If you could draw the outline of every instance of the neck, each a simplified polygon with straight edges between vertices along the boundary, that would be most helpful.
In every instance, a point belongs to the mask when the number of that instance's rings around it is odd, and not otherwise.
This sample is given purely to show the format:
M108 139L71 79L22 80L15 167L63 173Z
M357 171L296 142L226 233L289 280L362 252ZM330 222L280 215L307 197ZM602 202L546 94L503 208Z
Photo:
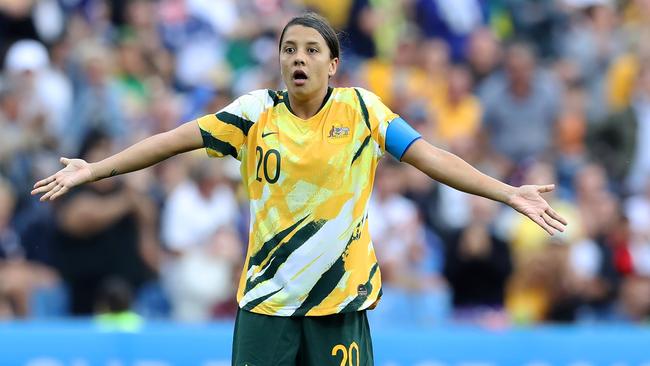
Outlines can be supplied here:
M326 95L328 94L328 88L324 88L313 95L302 98L289 93L289 100L292 112L298 117L303 119L307 119L312 117L317 114L323 104L324 104Z

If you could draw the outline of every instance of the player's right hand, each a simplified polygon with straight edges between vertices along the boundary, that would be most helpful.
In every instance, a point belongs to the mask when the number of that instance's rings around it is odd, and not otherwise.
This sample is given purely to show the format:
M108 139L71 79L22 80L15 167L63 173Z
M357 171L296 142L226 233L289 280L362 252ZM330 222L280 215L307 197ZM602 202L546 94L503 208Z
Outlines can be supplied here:
M34 188L31 192L32 195L44 193L41 197L39 201L53 200L69 191L69 189L94 180L92 172L90 168L90 164L81 159L69 159L61 157L60 161L65 167L49 177L35 183Z

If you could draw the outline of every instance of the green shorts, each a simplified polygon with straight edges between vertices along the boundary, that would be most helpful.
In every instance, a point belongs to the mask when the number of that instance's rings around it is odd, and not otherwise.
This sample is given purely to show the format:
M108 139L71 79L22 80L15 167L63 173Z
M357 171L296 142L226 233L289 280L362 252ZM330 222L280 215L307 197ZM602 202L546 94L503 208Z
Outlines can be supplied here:
M285 317L262 315L239 309L237 314L234 332L232 366L341 366L373 366L372 344L366 312L362 311L324 316L307 316Z

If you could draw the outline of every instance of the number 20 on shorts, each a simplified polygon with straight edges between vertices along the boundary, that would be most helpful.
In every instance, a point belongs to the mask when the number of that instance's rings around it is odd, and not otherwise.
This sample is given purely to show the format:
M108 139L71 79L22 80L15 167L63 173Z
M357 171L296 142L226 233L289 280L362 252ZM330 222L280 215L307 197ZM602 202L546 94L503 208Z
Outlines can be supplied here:
M338 357L341 353L342 355L341 361L339 366L359 366L360 364L359 347L356 342L352 342L349 347L344 346L346 345L339 344L333 347L331 354L334 357ZM353 350L356 357L353 357ZM353 364L353 359L357 362Z

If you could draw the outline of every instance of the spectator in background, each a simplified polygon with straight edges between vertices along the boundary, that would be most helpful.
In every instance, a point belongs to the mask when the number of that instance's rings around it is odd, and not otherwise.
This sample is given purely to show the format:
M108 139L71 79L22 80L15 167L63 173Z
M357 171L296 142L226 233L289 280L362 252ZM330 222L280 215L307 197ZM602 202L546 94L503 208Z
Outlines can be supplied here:
M619 277L615 265L615 249L618 245L616 231L626 225L621 219L620 204L608 190L604 169L596 164L588 164L577 173L575 182L576 188L576 202L581 215L584 233L582 238L576 241L570 246L569 259L576 297L580 302L580 317L588 319L603 319L612 311L611 306L617 292Z
M480 0L459 0L455 1L433 0L417 0L414 6L415 20L417 24L426 38L438 38L443 39L450 47L452 60L457 61L461 60L464 52L466 43L469 36L473 31L486 24L488 15L488 1Z
M42 135L49 147L56 142L55 137L62 139L65 135L64 127L65 121L70 116L73 96L72 86L67 76L60 70L51 67L48 51L42 43L34 40L20 40L11 45L7 53L5 61L5 73L8 80L13 83L22 100L21 104L23 117L31 123L24 128L36 130Z
M0 3L0 58L2 58L11 44L20 39L30 38L33 39L38 37L32 16L32 7L34 0L30 1L24 1L4 2Z
M605 86L607 71L611 63L624 49L624 43L616 27L616 13L613 5L606 1L595 1L591 3L587 2L579 7L578 17L574 21L570 30L566 36L562 38L561 46L561 55L569 62L574 63L575 67L578 72L578 78L584 83L588 96L587 115L590 122L602 120L607 113Z
M424 71L417 67L418 59L418 48L420 40L415 36L408 35L401 38L397 46L397 49L392 59L388 60L377 58L370 59L366 62L359 66L360 82L371 90L376 90L377 95L381 97L383 101L394 106L396 110L402 111L408 108L408 103L414 98L428 78Z
M554 161L557 172L559 188L557 191L560 198L569 200L573 199L574 192L573 187L574 177L576 173L581 167L587 163L589 156L586 142L588 125L587 118L586 104L588 103L585 89L577 85L571 85L566 88L559 115L554 131L554 142L555 147L554 154Z
M95 321L102 330L111 331L128 331L132 332L140 330L144 320L136 313L132 309L133 295L131 286L123 279L119 277L109 278L104 280L99 289L94 306Z
M428 119L424 128L420 128L421 133L437 145L442 146L469 161L473 161L472 148L478 144L479 132L481 121L482 109L479 100L472 93L472 79L468 69L463 65L450 65L448 48L443 42L436 40L428 41L422 52L425 57L424 75L427 85L422 87L426 102L425 106ZM420 207L426 212L423 217L441 235L445 236L449 230L453 231L465 226L470 216L468 203L469 195L444 185L428 184L437 188L434 192L430 190L431 199ZM412 121L417 120L406 113L402 113ZM438 212L432 215L431 208Z
M575 202L581 214L581 223L584 234L589 237L595 237L598 232L603 228L600 226L608 221L593 213L598 211L600 207L614 198L609 189L606 169L598 163L590 163L582 167L577 173L574 180Z
M14 319L14 311L12 307L11 301L6 294L0 292L0 321L3 320L10 320Z
M634 96L634 90L639 69L642 62L650 57L650 43L641 40L647 40L650 35L650 0L632 0L625 3L619 12L622 22L619 28L624 36L626 48L622 54L613 61L607 73L607 98L610 112L616 112L629 106Z
M113 179L95 183L75 190L55 208L55 214L57 227L54 252L55 262L69 289L70 297L71 313L75 315L91 315L101 285L108 277L115 276L123 278L132 288L135 294L144 285L154 279L154 275L157 270L158 252L157 235L155 231L156 213L153 205L146 192L139 191L125 182ZM112 141L108 135L92 130L85 139L79 154L93 162L110 154L112 150Z
M408 269L405 264L409 259L408 253L411 248L422 244L420 240L418 230L419 226L418 213L415 205L400 194L403 187L403 180L399 178L401 169L394 161L386 161L381 164L376 174L376 194L371 197L368 216L368 223L371 235L375 238L374 242L382 270L382 277L389 283L399 283L404 272Z
M57 273L47 266L28 260L26 249L23 245L20 234L14 228L12 223L15 201L15 195L8 182L0 177L0 308L5 306L5 312L21 317L33 316L31 307L35 293L40 290L54 287L60 282ZM0 314L4 311L0 309Z
M374 35L377 57L384 59L389 59L393 57L399 43L399 39L406 33L414 29L407 22L406 14L408 3L400 1L381 0L379 1L373 0L372 2L377 24L381 24L375 30Z
M493 31L489 28L480 28L473 31L468 40L464 57L470 69L477 88L478 89L484 80L497 70L501 63L502 55L501 45Z
M87 41L77 46L77 57L81 74L81 78L75 98L74 108L75 112L66 125L67 136L65 141L64 151L78 151L84 137L93 129L104 130L112 139L119 141L127 134L127 126L121 102L122 94L112 75L112 56L111 51L95 41Z
M506 307L511 319L515 324L526 325L544 322L548 317L554 302L567 297L571 292L566 279L568 273L566 264L567 252L566 247L562 241L549 241L537 251L516 264L507 288Z
M426 175L423 174L416 169L405 169L402 176L404 180L404 196L416 205L419 216L428 230L430 230L444 237L446 233L444 227L441 227L442 221L439 217L440 213L438 209L439 199L439 191L442 185L431 182Z
M54 0L23 0L21 1L4 1L0 2L0 60L2 60L5 53L9 46L18 40L27 39L39 39L49 44L59 38L64 30L65 26L65 17L58 1Z
M301 0L300 2L310 9L317 12L325 17L335 29L342 29L347 22L350 12L350 8L352 4L353 0L336 0L325 2L318 0Z
M484 110L483 120L485 129L490 137L492 148L510 159L513 163L517 164L528 158L538 158L551 147L552 132L559 110L559 102L562 96L558 86L553 77L548 72L537 66L536 56L531 46L524 43L513 43L507 48L505 56L505 70L494 75L490 80L486 80L479 92Z
M147 105L150 101L151 95L151 84L150 71L141 46L135 39L126 36L120 40L116 61L118 66L116 70L115 80L116 84L120 91L120 108L126 117L125 120L133 125L127 127L127 131L133 131L136 135L143 134L142 127L147 111Z
M447 245L445 256L444 274L448 281L452 292L455 318L462 322L467 321L481 323L489 322L495 313L503 315L506 283L512 270L509 244L500 239L495 235L493 227L498 205L493 202L476 197L470 197L471 216L469 225L454 233Z
M7 180L5 188L12 186L11 193L4 202L5 208L11 206L6 223L14 234L18 244L12 251L11 259L16 259L2 275L16 291L15 295L21 298L18 305L20 316L53 316L65 313L65 293L61 287L57 275L52 269L51 244L52 238L51 209L36 204L25 193L25 185L33 173L47 168L51 158L46 155L49 148L54 149L58 143L50 139L43 129L42 118L37 110L29 110L28 106L32 105L29 98L23 98L25 86L19 86L17 78L9 77L0 81L0 180Z
M377 255L378 262L382 269L383 293L389 295L382 298L382 305L368 314L373 317L373 324L439 324L446 316L449 310L447 287L441 275L443 250L441 241L434 233L426 229L414 204L402 196L406 187L403 172L404 168L395 161L386 159L380 164L376 176L376 189L371 198L368 211L368 223Z
M545 232L538 230L533 226L529 225L519 216L504 212L499 221L499 233L510 243L514 262L516 267L524 266L528 257L536 255L539 251L543 250L548 245L549 239ZM579 239L582 235L581 220L582 218L575 204L562 199L552 192L547 198L558 210L564 217L568 217L573 224L564 231L558 235L563 243L571 243ZM526 184L534 184L541 181L555 182L557 181L554 168L550 163L542 161L537 161L525 169L523 180Z
M525 227L515 215L500 218L495 233L506 243L513 236L513 270L507 304L516 320L551 319L601 320L611 308L623 319L642 319L645 282L650 272L650 247L647 235L647 180L641 173L647 145L642 123L641 72L650 52L650 0L566 0L428 0L240 1L230 0L102 1L13 0L0 2L0 173L12 186L13 213L8 227L20 241L20 256L11 255L11 263L30 263L49 268L62 252L54 228L53 205L36 205L25 191L36 177L54 170L52 157L77 152L87 132L99 127L120 144L136 141L142 136L172 129L181 122L222 109L234 96L259 88L282 89L276 68L278 25L307 5L322 9L341 30L348 28L344 67L330 81L333 86L364 85L430 140L443 145L491 176L517 181L528 170L557 171L556 198L574 214L561 212L570 219L569 234L549 243L535 227ZM449 238L472 224L469 196L434 182L414 169L392 171L402 181L395 197L406 195L417 208L425 235L393 235L394 244L409 249L405 277L416 281L426 270L438 277L444 258L432 232L449 242ZM239 238L220 224L195 249L179 251L162 263L170 269L168 280L191 285L174 294L201 311L202 320L229 313L230 275L227 268L237 262ZM52 303L50 287L24 285L33 277L8 275L0 273L0 282L22 290L0 293L0 314L60 315L65 301ZM481 133L469 140L438 138L471 129L464 123L440 123L457 116L446 97L459 69L470 68L484 116ZM176 158L146 172L137 185L155 191L160 211L167 213L187 181L185 160ZM504 45L522 36L535 44L539 58L527 81L512 66L510 52L503 72ZM403 311L427 302L414 292L369 314L385 320L381 312L395 313L394 322L405 321ZM247 232L248 211L236 209L235 220ZM553 67L562 83L562 92L547 75L544 66ZM385 306L399 291L386 287ZM139 311L143 291L135 291L134 308ZM539 170L535 161L541 158L552 163ZM557 121L552 117L551 101L555 101ZM534 255L521 260L522 248ZM623 201L626 215L617 211ZM517 302L531 308L510 307ZM602 102L604 87L608 103ZM591 159L607 170L590 164ZM165 232L166 224L155 227Z
M650 321L650 277L634 276L630 276L624 280L621 286L620 294L618 298L616 311L614 319L632 323L641 323L648 324Z
M593 126L590 131L590 146L593 156L601 161L621 192L628 194L637 194L643 191L645 183L650 175L650 57L641 61L638 71L634 96L631 103L624 109L609 116L605 121Z
M348 22L345 28L345 33L349 35L341 44L344 53L347 52L353 57L364 58L371 58L375 57L377 52L373 34L380 25L376 14L372 6L371 1L367 0L351 0Z
M419 68L422 73L412 93L414 97L422 98L427 101L443 99L447 92L447 85L448 77L452 62L449 45L439 38L423 39L418 51Z
M430 114L435 124L435 141L446 147L453 146L458 144L471 143L476 139L480 127L482 116L481 106L478 99L471 92L473 88L473 83L470 72L465 66L460 65L456 65L449 68L447 87L444 94L432 100L430 106L431 110Z
M535 321L546 319L556 321L601 320L609 316L618 284L618 275L615 268L614 239L613 230L620 226L616 202L607 190L605 172L596 164L584 166L577 174L575 180L576 204L554 198L549 199L565 217L569 217L573 225L550 242L547 236L517 218L505 220L515 225L510 230L515 257L516 272L510 291L510 310L515 317ZM529 169L525 182L554 181L552 166L545 163L537 163ZM545 265L558 271L560 275L548 272Z
M171 192L162 213L162 238L171 256L165 265L164 280L172 305L175 319L186 321L203 321L211 318L213 309L221 302L233 299L236 280L235 272L241 265L243 245L233 228L237 225L239 211L234 192L224 173L225 166L228 162L221 161L217 162L201 160L193 162L188 178Z
M629 220L630 236L630 258L635 272L640 275L650 277L650 178L648 178L644 192L629 198L625 201L625 214Z
M0 171L7 175L15 169L15 165L20 162L20 157L38 145L39 139L26 127L31 123L26 119L21 106L24 102L20 97L17 87L14 82L4 79L0 79L0 128L3 132L0 135Z
M560 33L566 20L564 15L560 10L559 5L560 1L550 0L501 0L505 9L509 12L513 28L513 32L518 37L535 43L536 48L546 57L552 57L556 55L556 39L561 35Z
M646 40L650 30L650 1L646 0L630 0L622 3L619 12L621 20L620 27L626 39L625 42L633 48L643 48L647 47L647 42L642 42L642 40Z

